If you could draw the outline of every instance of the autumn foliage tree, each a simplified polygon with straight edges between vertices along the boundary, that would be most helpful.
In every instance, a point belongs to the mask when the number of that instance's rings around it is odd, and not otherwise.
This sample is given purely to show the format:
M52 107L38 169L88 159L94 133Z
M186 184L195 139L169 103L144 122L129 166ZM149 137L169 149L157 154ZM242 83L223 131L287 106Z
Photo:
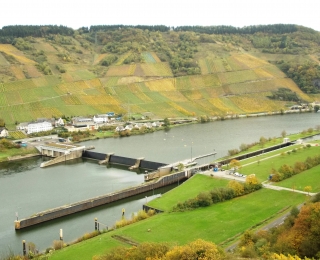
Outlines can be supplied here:
M92 260L120 260L124 259L129 260L138 260L142 259L157 260L185 260L189 259L196 260L216 260L225 259L225 255L224 251L215 245L214 243L205 241L201 239L192 242L185 245L172 247L167 243L142 243L137 246L129 248L125 247L115 248L109 253L105 255L101 256L94 256Z

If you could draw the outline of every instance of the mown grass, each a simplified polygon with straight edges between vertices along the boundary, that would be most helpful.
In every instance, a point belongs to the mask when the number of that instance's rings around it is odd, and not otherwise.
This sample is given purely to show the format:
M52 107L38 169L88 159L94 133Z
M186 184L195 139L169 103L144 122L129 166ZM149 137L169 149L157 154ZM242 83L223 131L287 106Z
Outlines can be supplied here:
M264 151L263 150L270 147L284 143L283 142L283 137L264 137L268 140L267 141L264 145L260 145L259 140L255 141L258 143L248 149L244 151L239 152L239 153L232 156L227 156L219 159L225 159L239 156L248 153L260 150ZM311 137L311 136L319 134L320 132L319 130L315 130L311 133L299 133L287 135L286 138L289 138L289 141L295 141L302 138ZM279 153L279 151L283 152L284 151L293 150L292 146L293 147L292 145L291 148L281 148L285 150L283 150L279 149L275 151L275 153ZM254 157L253 158L247 159L246 160L255 160ZM314 143L314 141L311 141L307 143ZM272 153L271 151L268 155ZM261 155L259 156L263 156L265 155ZM241 160L244 161L246 161L245 160Z
M320 176L320 165L319 165L294 176L291 177L278 183L274 183L274 185L289 188L303 191L306 186L310 186L312 187L312 191L310 191L315 193L320 192L320 182L318 181Z
M205 175L197 174L193 176L193 177L176 188L164 194L159 198L157 198L149 202L147 205L151 207L165 211L169 211L179 202L183 202L191 198L195 197L200 193L204 191L209 191L217 187L226 187L229 181L227 180L215 178Z
M121 242L112 238L111 236L115 232L110 232L105 234L86 240L80 243L75 244L69 247L65 247L64 249L56 251L53 254L49 259L52 260L69 259L86 260L91 259L95 255L100 255L106 252L111 250L113 248L121 246L129 246Z
M296 152L292 152L289 154L285 153L283 154L279 154L273 157L268 158L265 160L260 160L259 156L254 158L256 158L256 163L251 163L253 164L246 165L240 169L240 172L244 174L256 174L256 176L260 181L264 181L268 179L268 178L271 173L271 169L273 168L277 170L283 165L286 164L294 167L294 162L304 162L307 157L313 157L320 152L320 146L312 146L314 147L298 149Z
M7 149L0 152L0 163L1 161L5 161L9 160L7 158L9 157L21 155L25 155L35 153L39 153L37 149L33 147L29 147L25 148L24 147L20 148L17 148Z
M88 240L79 244L73 245L62 250L54 253L50 259L91 259L94 255L98 255L122 244L112 239L110 235L118 235L137 242L165 242L181 244L187 243L199 238L219 244L231 237L239 235L248 229L256 227L270 217L279 214L280 211L291 206L297 205L305 201L306 196L298 193L294 193L287 191L279 191L263 189L254 193L225 202L212 205L212 206L185 212L162 213L150 218L110 232Z

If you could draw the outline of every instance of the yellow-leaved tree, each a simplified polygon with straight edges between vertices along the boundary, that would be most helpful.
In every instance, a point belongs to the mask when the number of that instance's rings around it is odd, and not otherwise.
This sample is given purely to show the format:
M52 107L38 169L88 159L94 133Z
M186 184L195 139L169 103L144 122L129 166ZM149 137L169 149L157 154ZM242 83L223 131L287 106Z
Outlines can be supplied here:
M252 175L248 175L246 178L245 182L248 184L252 185L259 184L259 182L256 176L254 175L256 174L250 174Z
M218 248L214 243L202 240L203 239L199 239L197 240L192 242L186 245L181 246L177 246L167 252L164 259L169 260L195 259L208 260L215 260L224 259L225 255L224 251Z
M232 189L234 192L236 196L241 196L244 192L244 188L243 184L240 183L234 180L233 180L228 183L228 187Z

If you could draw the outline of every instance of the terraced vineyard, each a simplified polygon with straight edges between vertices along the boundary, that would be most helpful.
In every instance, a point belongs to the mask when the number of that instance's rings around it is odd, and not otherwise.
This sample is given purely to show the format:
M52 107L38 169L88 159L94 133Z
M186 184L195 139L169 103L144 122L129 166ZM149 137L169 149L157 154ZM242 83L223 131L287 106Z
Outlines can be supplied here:
M18 61L23 64L36 64L36 62L27 58L24 54L13 46L14 45L8 44L0 44L0 52L2 52L6 53L6 54L11 56Z
M10 137L11 137L16 140L19 139L23 139L27 137L23 132L19 131L10 131L9 133Z
M163 33L163 39L171 39L159 47L153 40L145 42L138 51L128 45L123 49L114 49L108 53L101 53L107 39L99 39L97 44L92 44L83 37L72 38L73 45L59 43L51 39L34 38L27 43L33 47L32 51L21 51L9 44L0 44L0 118L4 119L9 129L15 129L15 123L33 120L39 117L90 115L112 111L120 113L127 113L126 106L130 105L131 113L151 112L157 117L196 116L206 115L211 116L225 116L229 114L241 114L285 110L287 103L269 99L271 92L281 88L286 88L296 93L303 101L310 102L318 98L316 95L310 96L300 90L297 85L275 66L262 57L275 61L277 56L260 53L253 48L249 53L237 45L233 46L231 42L223 43L221 36L209 43L198 42L196 51L185 59L178 53L183 46L174 41L180 41ZM172 63L172 56L181 61L180 66L186 62L186 70L178 74ZM109 55L115 55L118 59L109 66L101 66L101 61ZM142 58L140 63L123 64L130 55ZM49 72L38 66L36 60L45 60L51 70ZM289 55L288 59L299 59L294 55ZM279 56L285 59L284 53Z

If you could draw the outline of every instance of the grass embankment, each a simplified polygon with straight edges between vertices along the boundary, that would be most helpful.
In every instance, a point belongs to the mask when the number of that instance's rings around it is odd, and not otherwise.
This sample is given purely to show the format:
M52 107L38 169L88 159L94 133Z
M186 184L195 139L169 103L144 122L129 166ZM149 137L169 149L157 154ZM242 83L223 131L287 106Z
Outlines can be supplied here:
M33 147L20 147L22 148L17 148L7 149L0 152L0 162L7 161L8 159L8 157L18 156L22 155L21 156L32 154L37 154L39 153L37 149Z
M316 192L314 193L320 192L320 182L318 181L320 176L320 165L319 165L296 175L292 177L282 181L278 183L273 183L274 185L289 188L303 191L306 186L310 186L312 187L312 191L310 192Z
M211 190L217 187L226 187L229 181L227 180L214 178L204 175L196 174L198 175L193 176L191 182L191 179L185 182L178 187L169 191L169 192L163 194L161 198L157 198L149 202L148 206L165 211L169 211L179 202L183 202L191 198L196 197L200 193L207 190Z
M237 157L238 156L253 152L260 150L263 150L273 146L278 145L283 143L283 137L275 137L271 138L271 137L265 140L268 140L262 145L258 140L257 143L246 150L244 151L242 151L236 154L231 156L227 156L222 158L219 158L219 160ZM288 140L292 142L297 140L299 140L298 139L310 137L315 135L320 134L320 131L318 130L313 130L313 132L309 133L302 133L304 132L293 134L288 135L285 137L290 139Z
M84 241L62 249L54 252L54 254L48 259L52 260L69 259L86 260L91 259L95 255L100 255L116 247L121 246L129 246L129 245L121 242L112 238L111 236L114 235L114 232L110 232Z
M288 206L300 204L305 201L305 195L284 191L278 191L263 189L254 193L225 202L212 205L208 207L185 212L163 213L156 215L156 216L110 232L89 240L81 244L68 247L60 251L55 252L51 259L90 259L94 256L111 249L113 246L111 235L118 235L137 242L161 242L165 241L171 243L184 244L195 240L199 238L219 244L224 241L239 234L252 227L255 226L274 215ZM184 189L180 189L180 193L184 193ZM172 198L175 198L176 194L171 194ZM189 180L193 185L193 178ZM169 200L169 198L163 198L163 200ZM207 180L203 179L204 183Z
M311 146L313 147L296 149L296 152L287 153L287 149L282 150L282 149L277 150L279 154L272 155L273 152L269 154L269 157L261 161L260 156L255 157L256 160L251 163L251 164L245 165L247 162L245 161L240 161L246 166L244 166L238 171L245 175L251 174L255 174L259 181L266 181L271 173L271 169L273 168L277 170L283 165L286 164L292 166L297 162L301 162L305 161L307 157L312 157L320 152L320 146ZM290 150L291 150L300 146L292 146Z

